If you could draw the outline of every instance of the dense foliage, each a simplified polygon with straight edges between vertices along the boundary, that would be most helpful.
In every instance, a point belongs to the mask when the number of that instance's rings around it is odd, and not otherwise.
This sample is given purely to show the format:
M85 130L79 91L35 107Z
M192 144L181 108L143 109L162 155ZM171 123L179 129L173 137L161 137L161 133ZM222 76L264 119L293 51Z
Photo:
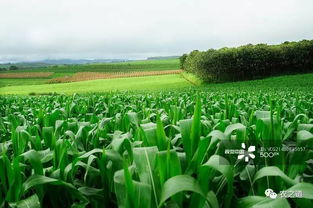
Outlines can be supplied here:
M183 55L179 57L180 65L180 69L184 69L184 64L186 60L186 58L189 56L187 54L183 54Z
M17 66L13 65L12 65L8 68L2 67L4 68L0 67L0 71L7 71L12 70L10 71L15 70L19 69L18 68ZM1 65L0 64L0 66L1 66Z
M128 93L111 93L103 95L71 96L58 95L29 97L7 96L0 98L0 207L108 207L211 207L233 207L248 208L253 206L262 207L313 207L313 156L312 152L313 132L313 97L309 87L305 90L280 90L252 91L248 88L241 87L240 91L234 91L228 96L225 91L215 92L203 90L179 91L140 94ZM293 146L306 149L305 153L291 152L281 152L278 156L271 158L256 157L248 162L237 160L237 156L225 154L224 142L228 143L228 148L240 148L241 144L255 145L257 150L263 147L272 147ZM266 188L271 188L278 193L283 190L303 190L303 199L266 198L264 192Z
M262 44L254 45L250 44L236 48L223 48L216 50L212 49L202 52L196 50L191 52L187 57L184 54L180 59L182 68L188 72L194 73L204 80L217 82L232 81L255 79L276 75L300 73L308 72L313 70L313 40L304 40L299 42L286 42L279 45L270 45Z

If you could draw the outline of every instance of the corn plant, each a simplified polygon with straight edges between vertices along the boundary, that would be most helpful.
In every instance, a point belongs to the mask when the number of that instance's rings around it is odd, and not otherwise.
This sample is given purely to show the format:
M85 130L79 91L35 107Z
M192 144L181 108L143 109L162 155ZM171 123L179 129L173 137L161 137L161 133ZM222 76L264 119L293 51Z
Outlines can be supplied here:
M27 97L9 96L0 98L0 207L97 207L145 208L168 207L205 207L209 208L232 207L248 208L253 207L313 207L313 156L312 152L313 136L313 96L307 91L268 91L236 92L229 94L201 89L181 92L174 91L151 93L108 93L104 95L62 95ZM243 144L255 147L255 157L249 161L230 154L226 154L227 149L241 149ZM273 199L264 194L270 187L274 192L285 191L302 191L304 196L291 198L278 197ZM278 148L276 157L262 157L257 152L262 148ZM282 151L283 147L293 147L296 151Z

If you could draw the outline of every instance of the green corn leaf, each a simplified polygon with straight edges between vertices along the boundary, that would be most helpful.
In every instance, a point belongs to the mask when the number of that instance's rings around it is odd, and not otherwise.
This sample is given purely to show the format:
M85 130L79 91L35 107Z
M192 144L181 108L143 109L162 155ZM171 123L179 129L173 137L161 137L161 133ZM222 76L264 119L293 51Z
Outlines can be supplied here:
M147 207L147 208L151 207L152 203L151 194L152 194L151 185L135 181L134 180L126 182L125 174L123 168L122 170L116 171L114 175L114 187L117 199L118 205L118 207L128 207L143 208ZM134 173L134 167L130 166L128 169L130 175ZM127 186L130 184L134 184L130 186L131 187L133 187L133 192L128 192ZM129 198L128 194L131 194L133 198ZM130 183L127 185L126 186L126 183ZM128 180L130 180L130 176L129 178ZM133 201L128 201L131 200Z
M266 199L252 206L252 208L262 208L275 207L279 207L290 208L290 206L287 199L282 198L278 198L276 199Z
M194 112L192 121L192 125L190 134L191 146L191 157L193 156L196 151L197 150L200 139L201 131L201 100L199 96L197 96L196 104Z
M137 127L139 127L139 121L138 116L136 112L130 112L128 113L127 114L128 118L131 123Z
M35 194L23 200L13 203L9 203L10 207L15 208L41 208L39 199L37 195Z
M73 195L74 196L83 201L87 201L88 200L84 197L82 195L73 185L60 180L44 176L40 175L32 175L23 183L23 187L24 193L25 193L29 192L32 187L35 187L46 184L56 185L68 189Z
M288 189L286 190L289 191L302 191L303 195L301 196L306 199L311 199L312 201L313 197L313 184L309 183L306 183L302 182L297 184L296 184Z
M299 124L297 129L298 131L305 130L311 132L309 133L313 133L313 124Z
M226 159L222 157L217 155L212 155L207 162L203 164L200 170L199 177L199 181L203 190L208 192L208 186L210 186L210 181L214 176L216 171L222 174L223 177L218 188L217 192L218 192L222 189L226 182L227 184L227 194L226 192L224 203L225 203L224 207L229 207L230 205L231 200L233 196L233 181L234 173L233 168ZM198 207L202 203L199 199L197 200L199 204Z
M209 191L207 194L206 199L206 204L207 204L209 205L205 207L215 208L219 208L219 203L217 198L214 192L213 191Z
M153 193L155 203L158 204L158 189L156 181L155 172L156 157L158 150L156 147L146 147L142 148L134 148L134 163L136 166L137 171L139 175L140 181L140 182L151 185Z
M128 169L128 166L126 162L124 162L124 178L126 193L126 207L138 207L138 201L135 200L135 190L133 182L132 177Z
M95 196L99 198L101 198L103 195L103 191L105 190L101 189L94 188L88 187L82 187L78 188L78 191L82 193L85 196Z
M297 183L292 179L290 178L283 172L278 168L274 166L268 166L270 167L265 167L257 171L254 177L253 182L254 183L258 180L264 177L277 176L281 178L285 182L290 185L294 185Z
M290 208L290 206L287 200L283 198L280 198L274 199L258 196L247 196L249 197L245 197L238 200L237 203L236 207L241 208L258 208L279 207Z
M191 174L195 172L197 172L197 170L203 161L205 156L207 153L208 152L209 140L208 138L203 138L202 140L201 138L198 147L198 148L193 156L193 157L187 168L185 173L187 174Z
M182 174L181 165L179 158L175 150L168 150L167 151L163 151L158 153L157 160L157 167L159 172L160 182L161 187L162 187L166 180L177 175L181 175ZM173 200L175 200L177 204L175 205L180 205L181 207L183 197L182 194L176 194L173 198Z
M179 175L171 178L166 181L163 186L159 204L159 207L161 207L165 201L173 196L178 193L185 191L190 191L196 193L200 195L205 199L206 199L206 194L203 192L198 183L194 178L188 175Z
M191 160L192 156L192 150L190 134L192 126L192 119L188 119L184 120L180 120L179 123L181 133L182 137L183 144L184 150L186 154L187 161L189 162Z
M306 168L306 163L304 162L309 159L307 154L306 152L308 147L311 147L313 143L313 134L308 131L304 130L299 130L301 131L297 132L297 148L304 148L304 151L296 151L291 153L291 161L292 165L289 167L288 172L288 176L292 178L295 178L298 174L302 174L303 172Z
M255 115L258 120L261 119L270 118L271 113L269 112L271 111L255 111Z
M29 160L29 161L31 165L34 170L34 173L39 175L43 175L43 168L40 155L37 151L31 150L29 151L28 151L22 154L23 157L24 155L25 160Z
M53 132L53 127L43 127L42 132L43 139L45 143L46 147L48 147L52 149L54 149L56 141L55 142L55 138Z
M165 150L166 150L167 146L167 139L165 134L163 125L159 115L157 117L157 127L156 131L157 135L157 141L158 147L160 151Z
M312 144L308 142L312 142L313 140L313 134L308 131L304 130L300 130L297 134L297 142L299 146L304 146L305 144L303 143L308 143L308 145Z
M235 123L237 124L232 124L226 127L225 131L224 133L227 138L230 139L230 136L234 133L232 132L236 132L236 141L240 142L244 142L246 137L246 126L244 126L244 125L240 123Z

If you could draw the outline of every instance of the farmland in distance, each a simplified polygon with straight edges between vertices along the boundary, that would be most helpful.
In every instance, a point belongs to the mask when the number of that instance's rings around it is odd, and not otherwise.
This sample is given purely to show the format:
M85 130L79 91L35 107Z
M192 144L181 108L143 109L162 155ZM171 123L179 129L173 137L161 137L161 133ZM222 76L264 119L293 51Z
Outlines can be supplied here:
M129 67L127 62L101 71L98 67L88 69L83 66L65 66L52 68L21 70L3 74L11 78L0 78L0 171L0 207L70 207L133 207L137 208L156 207L227 207L250 208L254 206L277 207L311 207L313 184L312 148L313 136L313 73L280 76L257 80L223 83L201 83L191 74L180 73L177 61L169 60L154 60L146 62L135 62L134 68ZM280 197L273 199L264 194L269 189L278 194L282 191L296 191L303 194L300 198L286 198ZM228 153L232 150L251 150L248 157ZM56 79L65 79L65 83L47 83ZM178 73L165 74L169 71Z
M41 68L25 68L9 71L0 71L0 92L2 87L9 86L19 86L33 84L44 84L76 81L91 80L101 78L107 78L107 74L113 74L113 77L147 76L152 74L157 75L178 73L179 67L179 59L168 59L162 60L152 60L134 61L115 63L96 63L90 64L68 65L58 65ZM84 73L88 75L79 76ZM97 72L99 76L94 76Z

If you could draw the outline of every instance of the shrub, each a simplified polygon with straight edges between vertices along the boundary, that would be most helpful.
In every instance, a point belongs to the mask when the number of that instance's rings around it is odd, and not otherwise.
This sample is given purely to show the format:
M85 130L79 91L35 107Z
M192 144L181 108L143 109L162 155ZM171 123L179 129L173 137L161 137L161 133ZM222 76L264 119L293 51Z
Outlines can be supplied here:
M9 70L17 70L19 68L17 66L13 65L9 67Z
M184 64L186 59L188 55L187 54L183 54L183 55L179 57L180 63L180 68L183 69L184 69Z

